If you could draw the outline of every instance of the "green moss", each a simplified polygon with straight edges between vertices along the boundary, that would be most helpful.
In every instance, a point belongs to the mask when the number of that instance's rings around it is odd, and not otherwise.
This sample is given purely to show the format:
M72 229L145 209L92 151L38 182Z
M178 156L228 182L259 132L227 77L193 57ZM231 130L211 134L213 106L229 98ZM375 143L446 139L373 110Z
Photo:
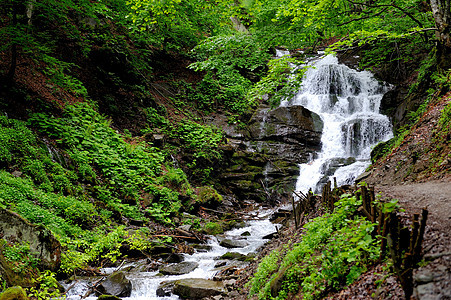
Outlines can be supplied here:
M213 235L222 234L224 231L222 227L219 223L213 222L209 222L204 225L203 230L206 234Z
M204 206L214 207L217 206L222 203L223 198L222 197L215 189L209 186L205 186L198 188L198 198L197 203Z
M15 286L7 289L2 293L0 295L0 300L28 300L28 298L25 291L24 290L21 286Z

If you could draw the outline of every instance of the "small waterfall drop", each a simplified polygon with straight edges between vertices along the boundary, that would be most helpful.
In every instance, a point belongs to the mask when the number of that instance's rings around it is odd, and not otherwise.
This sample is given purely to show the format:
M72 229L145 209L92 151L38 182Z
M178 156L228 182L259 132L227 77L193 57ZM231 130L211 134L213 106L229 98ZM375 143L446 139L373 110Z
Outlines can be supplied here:
M371 147L381 141L387 140L392 137L392 127L389 118L379 113L380 103L384 93L388 91L388 86L377 81L370 72L365 71L359 72L339 63L335 56L327 55L311 63L312 68L308 69L304 76L301 89L293 99L282 101L281 106L301 105L319 115L324 123L322 135L322 149L315 159L306 164L300 164L300 174L297 181L296 189L306 193L311 187L314 192L319 192L323 184L336 177L338 185L352 184L357 176L363 172L370 164L370 157Z

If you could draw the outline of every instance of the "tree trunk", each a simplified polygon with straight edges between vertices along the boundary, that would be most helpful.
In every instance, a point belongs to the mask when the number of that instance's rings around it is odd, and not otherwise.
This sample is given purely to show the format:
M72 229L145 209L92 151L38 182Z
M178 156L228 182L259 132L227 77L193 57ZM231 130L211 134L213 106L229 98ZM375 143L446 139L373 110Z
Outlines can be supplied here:
M437 61L439 68L444 69L449 69L451 66L451 48L451 11L450 0L430 0L431 7L437 29L436 35L438 43L437 46Z
M7 75L7 79L12 82L14 77L17 64L17 45L14 41L11 46L11 62L9 70ZM16 4L14 3L13 2L12 13L12 22L13 26L17 26L18 23L17 14L18 9Z

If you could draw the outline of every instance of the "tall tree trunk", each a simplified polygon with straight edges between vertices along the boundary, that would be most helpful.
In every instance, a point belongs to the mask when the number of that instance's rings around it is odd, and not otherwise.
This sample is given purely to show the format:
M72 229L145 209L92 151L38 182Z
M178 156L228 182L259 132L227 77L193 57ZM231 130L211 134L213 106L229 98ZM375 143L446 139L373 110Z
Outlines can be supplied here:
M7 75L7 79L12 82L14 77L17 64L17 46L16 42L13 42L11 46L11 62L9 70ZM18 22L17 15L18 11L17 4L13 2L12 11L12 20L13 26L17 26Z
M446 69L451 67L451 13L451 9L450 0L430 0L431 7L437 29L438 29L436 34L438 43L437 46L437 60L439 68Z

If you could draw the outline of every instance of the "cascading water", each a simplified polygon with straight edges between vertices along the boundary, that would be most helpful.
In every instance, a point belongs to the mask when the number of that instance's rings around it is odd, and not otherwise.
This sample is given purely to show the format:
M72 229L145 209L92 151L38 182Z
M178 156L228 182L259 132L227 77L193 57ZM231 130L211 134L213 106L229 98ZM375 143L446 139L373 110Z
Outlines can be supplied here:
M199 264L197 268L191 272L183 275L168 275L162 276L158 271L144 272L139 270L138 263L134 263L122 266L122 269L127 269L133 267L131 271L127 272L126 276L132 284L132 289L130 297L122 298L128 300L174 300L180 298L173 294L169 296L161 297L157 296L156 292L161 283L167 281L173 281L186 278L199 278L210 279L221 270L215 267L218 262L219 257L228 252L237 252L245 255L254 252L267 241L264 237L270 233L276 232L278 225L271 223L268 219L273 210L260 210L256 216L256 220L248 220L245 227L234 229L225 233L223 238L235 240L245 241L245 246L241 247L230 249L221 246L216 237L211 237L208 246L212 249L205 252L197 251L191 255L185 254L185 262L196 262ZM89 291L91 286L100 280L96 277L78 279L76 282L62 283L65 288L70 288L66 295L66 299L75 300L97 300L96 296L82 297ZM114 268L103 269L104 274L109 274L117 270ZM243 236L246 231L247 235Z
M329 55L311 63L312 68L308 69L304 77L301 89L293 99L282 101L281 106L301 105L319 115L324 123L322 135L322 149L315 159L312 159L309 163L300 165L300 174L297 181L296 190L306 192L311 188L317 192L325 182L335 177L338 185L352 184L357 176L369 166L371 147L381 141L387 140L392 137L392 128L389 119L385 116L379 113L380 103L384 93L388 90L388 86L380 83L370 73L365 71L359 72L339 63L336 57Z

